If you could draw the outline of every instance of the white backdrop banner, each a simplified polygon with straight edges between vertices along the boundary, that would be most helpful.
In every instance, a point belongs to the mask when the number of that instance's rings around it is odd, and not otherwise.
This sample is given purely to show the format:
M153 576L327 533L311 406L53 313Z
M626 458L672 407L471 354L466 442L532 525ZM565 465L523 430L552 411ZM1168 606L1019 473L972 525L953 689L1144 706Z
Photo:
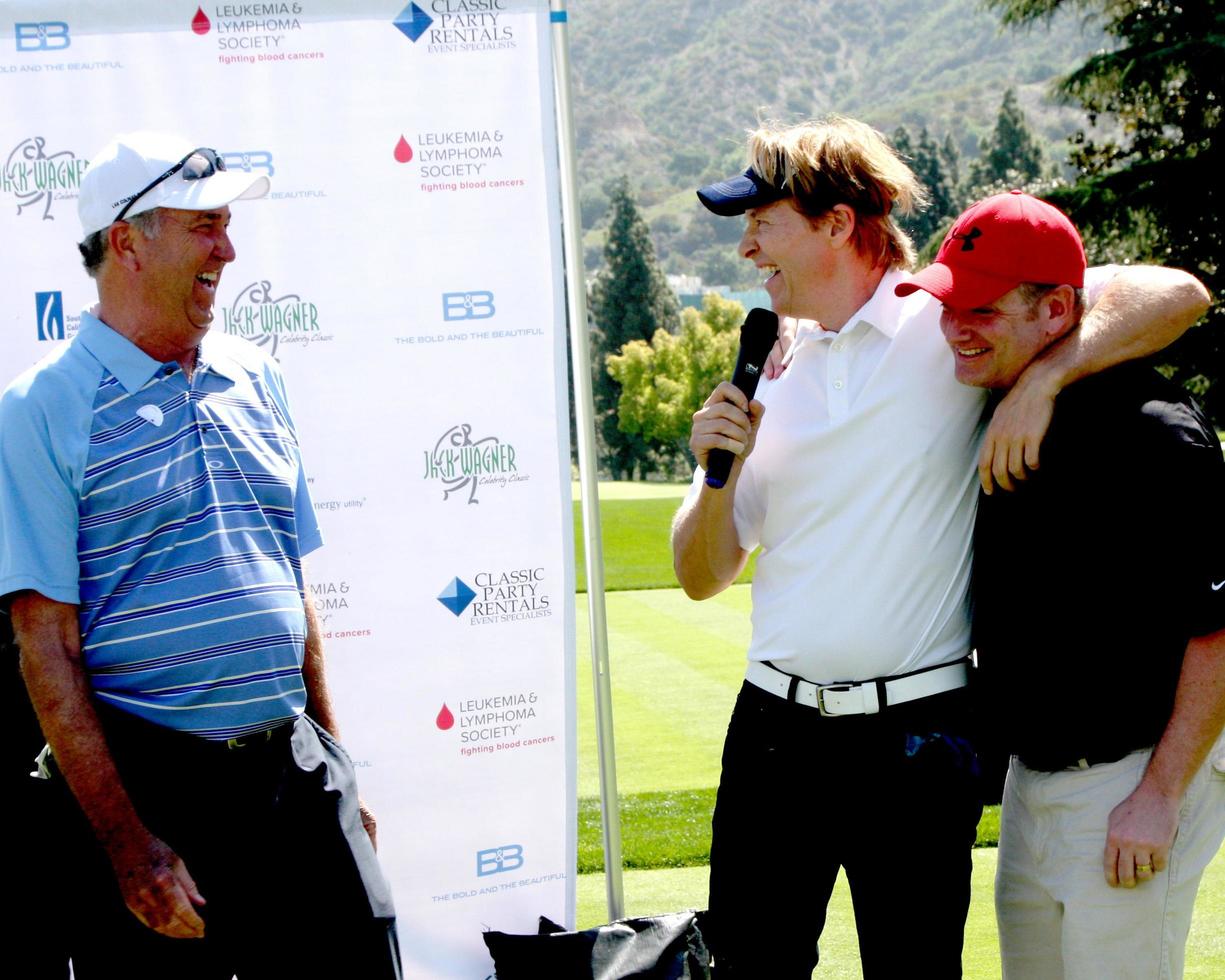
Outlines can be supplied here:
M222 275L214 327L261 344L286 372L326 546L310 561L311 597L321 615L343 734L379 823L380 855L394 886L407 974L414 977L481 978L492 972L480 929L534 932L539 914L573 925L575 857L574 591L560 211L547 1L541 0L337 0L208 4L160 0L0 3L0 235L4 236L4 303L0 310L0 383L4 383L77 331L80 312L97 298L77 259L76 191L90 155L119 131L165 128L223 153L229 166L269 174L274 188L268 199L234 204L231 232L239 257Z

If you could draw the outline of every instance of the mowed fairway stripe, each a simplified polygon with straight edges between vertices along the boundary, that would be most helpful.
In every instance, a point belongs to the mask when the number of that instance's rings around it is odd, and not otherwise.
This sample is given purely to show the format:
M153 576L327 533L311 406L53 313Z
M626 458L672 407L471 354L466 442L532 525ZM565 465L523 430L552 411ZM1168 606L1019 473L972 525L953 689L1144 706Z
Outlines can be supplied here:
M703 673L713 682L731 691L733 698L743 679L750 636L750 586L742 585L731 587L713 598L699 602L689 599L680 590L650 590L629 594L643 617L652 616L662 644L667 643L666 649L692 669Z
M606 594L619 792L625 793L710 787L717 784L721 749L728 718L743 675L747 631L747 587L734 587L722 596L698 605L678 590L655 590ZM579 638L580 796L599 793L585 601L579 596Z

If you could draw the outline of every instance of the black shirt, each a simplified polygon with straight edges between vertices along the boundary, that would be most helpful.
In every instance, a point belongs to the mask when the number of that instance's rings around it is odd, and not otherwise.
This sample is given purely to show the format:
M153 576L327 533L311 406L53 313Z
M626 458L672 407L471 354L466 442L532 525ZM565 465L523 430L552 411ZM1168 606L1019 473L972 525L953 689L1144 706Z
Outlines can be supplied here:
M1001 746L1036 768L1058 770L1083 758L1104 761L1157 743L1169 718L1187 640L1225 627L1225 470L1216 433L1188 394L1143 364L1126 364L1070 385L1057 399L1052 424L1040 450L1040 468L1014 491L980 495L975 534L973 623L985 708Z

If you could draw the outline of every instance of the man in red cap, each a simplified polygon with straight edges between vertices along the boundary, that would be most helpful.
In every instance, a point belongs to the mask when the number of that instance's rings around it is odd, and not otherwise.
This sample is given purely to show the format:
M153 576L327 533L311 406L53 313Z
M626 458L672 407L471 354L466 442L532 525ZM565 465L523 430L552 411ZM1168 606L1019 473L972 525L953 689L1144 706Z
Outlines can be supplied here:
M1060 392L1042 450L1042 465L1014 493L980 497L975 532L973 628L985 708L999 742L1012 756L1004 792L996 897L1005 978L1179 977L1198 882L1225 837L1225 533L1214 512L1225 495L1225 465L1214 429L1187 394L1142 363L1133 361L1079 381ZM1066 216L1045 202L1016 191L986 199L967 210L952 227L934 264L896 287L900 297L923 289L944 304L939 324L953 354L957 381L1003 395L1043 351L1076 328L1081 316L1085 258L1080 236Z
M719 385L695 417L690 445L700 468L673 528L674 563L680 582L692 598L712 597L733 582L758 544L748 665L727 735L712 828L709 940L721 979L810 977L828 900L841 867L850 883L865 977L957 977L970 890L971 849L982 804L967 713L970 551L977 492L975 468L986 396L953 380L939 331L939 303L924 293L900 299L893 291L914 261L913 247L895 219L923 199L916 177L876 130L853 120L837 117L791 128L761 128L749 136L749 170L699 191L701 203L716 214L746 218L740 254L762 270L775 312L802 320L780 376L763 381L752 404L731 384ZM1169 270L1137 269L1094 278L1101 295L1076 335L1033 366L1013 394L1002 459L997 477L1008 482L1040 438L1051 397L1069 380L1163 346L1203 312L1206 294L1191 276ZM723 489L708 487L701 472L711 449L730 449L737 457Z

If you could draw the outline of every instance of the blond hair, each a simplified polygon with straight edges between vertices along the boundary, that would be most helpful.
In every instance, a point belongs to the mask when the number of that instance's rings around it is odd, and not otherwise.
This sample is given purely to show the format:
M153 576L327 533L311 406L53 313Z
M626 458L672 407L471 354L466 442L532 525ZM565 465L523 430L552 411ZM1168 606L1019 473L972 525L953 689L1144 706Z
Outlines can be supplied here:
M749 161L759 176L772 185L786 189L792 196L799 211L810 218L818 218L840 203L853 208L856 218L853 242L858 252L875 266L912 268L916 254L910 238L897 223L895 214L906 215L927 202L927 195L915 175L877 129L850 118L835 115L786 128L768 122L748 134Z

